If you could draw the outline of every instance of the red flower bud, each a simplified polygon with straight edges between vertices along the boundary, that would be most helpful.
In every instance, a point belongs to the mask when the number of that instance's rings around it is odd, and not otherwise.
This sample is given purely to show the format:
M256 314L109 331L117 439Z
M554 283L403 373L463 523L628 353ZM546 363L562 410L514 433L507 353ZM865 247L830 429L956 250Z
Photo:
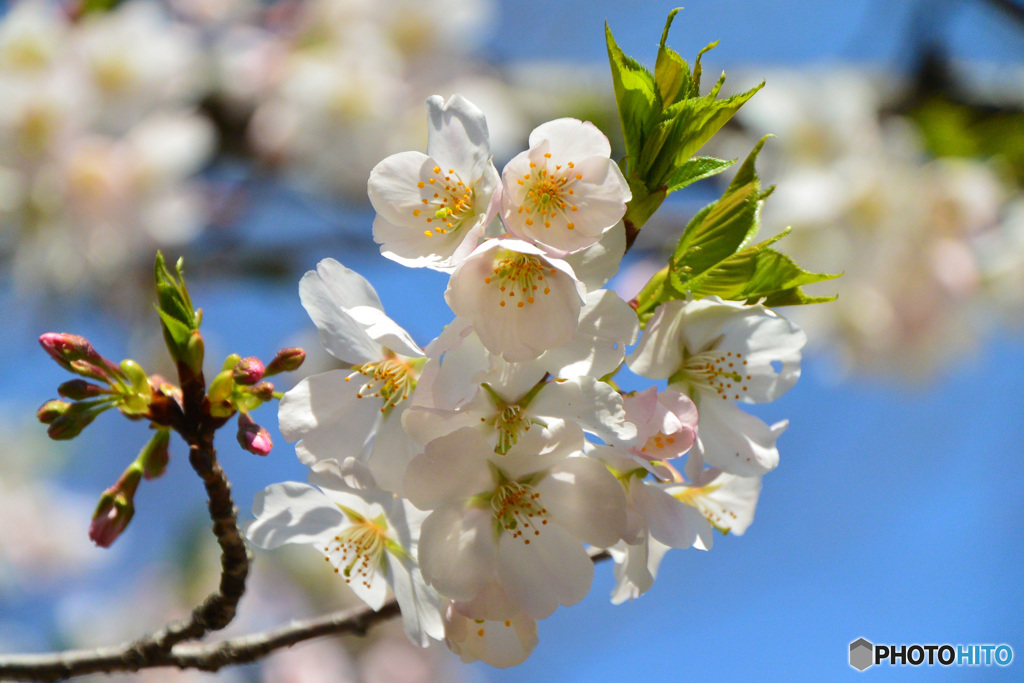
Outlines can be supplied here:
M260 381L264 375L264 366L261 360L255 357L248 357L240 360L234 367L232 371L232 377L236 383L243 385L253 385Z
M250 417L244 413L239 413L237 438L239 443L242 448L257 455L264 456L270 453L272 446L272 441L267 431L252 421Z

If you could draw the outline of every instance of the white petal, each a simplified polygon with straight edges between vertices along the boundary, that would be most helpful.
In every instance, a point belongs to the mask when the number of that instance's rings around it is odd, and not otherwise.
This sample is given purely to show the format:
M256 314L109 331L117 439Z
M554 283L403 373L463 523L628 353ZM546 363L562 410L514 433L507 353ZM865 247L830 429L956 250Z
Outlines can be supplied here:
M652 537L671 547L680 548L688 548L694 545L697 540L701 527L708 524L698 510L679 501L656 484L647 484L635 480L630 489L634 501L645 517Z
M759 419L743 411L731 401L708 395L699 397L698 407L700 415L697 443L694 448L707 464L733 474L749 477L761 475L775 468L778 464L779 456L775 442L788 425L788 421L782 421L769 426Z
M596 290L602 287L618 272L625 250L625 230L624 225L621 221L603 233L599 242L585 249L568 255L563 258L570 264L580 281L584 283L588 291Z
M367 333L365 329L344 312L346 307L362 305L380 307L375 291L364 278L332 259L326 259L318 264L318 271L308 271L300 281L300 298L304 307L318 329L321 343L328 352L343 361L353 363L363 363L381 358L381 348Z
M569 378L585 375L593 377L602 377L618 368L625 356L626 346L635 343L639 327L636 312L612 290L598 290L587 293L576 333L569 344L546 352L539 361L555 378Z
M494 453L479 433L472 429L464 428L429 442L422 453L410 462L405 474L403 489L407 498L416 506L424 510L436 508L449 501L461 500L493 488L493 481L488 464L488 456Z
M761 489L761 477L741 477L709 469L701 479L693 483L703 492L693 497L695 502L705 517L718 528L741 536L753 521L754 514Z
M558 525L546 525L540 534L527 539L512 538L511 534L503 533L498 542L498 574L502 584L510 598L522 607L525 612L536 619L546 618L560 605L573 605L582 600L589 591L593 576L593 564L580 542Z
M614 573L616 580L616 585L612 592L611 602L616 605L638 597L649 590L653 585L654 577L647 568L648 552L648 538L645 534L642 541L636 544L628 545L620 543L616 547L617 552L612 553L615 562Z
M406 406L398 406L389 415L383 416L375 437L367 460L370 470L381 488L402 495L402 485L406 469L409 463L422 449L404 431L402 423L402 413L406 411Z
M421 647L426 647L431 639L440 640L444 638L444 625L442 619L444 599L433 589L426 585L419 570L414 566L407 566L396 557L389 555L389 573L395 597L400 607L403 625L408 636L413 643Z
M633 353L626 360L630 369L637 374L654 379L664 379L669 377L683 366L683 345L680 338L680 329L683 319L682 312L686 305L685 301L673 300L660 305L648 322Z
M272 485L254 496L253 513L256 518L246 529L246 537L261 548L271 549L287 543L292 543L321 545L321 541L331 539L346 522L344 514L318 489L311 485L294 482L286 482Z
M598 436L607 443L632 444L637 436L636 425L626 421L626 415L621 395L607 384L586 375L569 380L551 382L543 388L529 405L528 410L530 414L541 416L553 416L577 423L586 431Z
M446 637L449 648L465 662L481 661L498 668L506 668L520 664L526 660L538 643L536 620L521 611L517 611L507 619L496 621L488 620L481 623L466 617L450 606L446 615Z
M553 522L567 530L572 536L584 542L600 547L609 547L622 538L626 531L626 500L620 484L601 462L587 457L573 457L564 460L554 467L546 478L537 484L536 489Z
M529 148L537 147L544 140L549 141L552 158L576 161L595 156L610 157L611 149L608 139L593 123L571 118L563 118L543 123L533 130L529 137Z
M496 569L497 556L493 526L493 515L489 509L464 509L461 502L436 509L423 523L419 548L420 569L425 580L443 595L456 600L472 600L484 587Z
M482 111L463 96L455 94L445 103L439 95L428 98L426 104L428 119L428 136L427 153L446 168L451 167L459 173L465 175L462 180L476 179L491 162L488 130L486 119Z
M336 370L306 378L286 393L279 405L278 415L280 431L288 441L303 440L295 447L301 459L306 465L320 460L335 459L340 462L349 457L357 457L361 455L367 442L376 429L380 415L380 400L369 397L361 399L356 397L360 385L357 377L346 383L349 372L345 370Z

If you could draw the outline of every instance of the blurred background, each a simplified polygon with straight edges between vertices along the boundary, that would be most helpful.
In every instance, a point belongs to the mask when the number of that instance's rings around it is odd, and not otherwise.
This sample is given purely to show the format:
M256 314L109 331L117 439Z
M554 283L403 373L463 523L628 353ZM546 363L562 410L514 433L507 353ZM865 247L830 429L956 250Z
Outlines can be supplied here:
M670 552L651 593L618 608L610 605L611 567L599 565L590 597L540 624L540 646L524 665L507 671L461 664L442 647L422 652L407 643L398 623L375 629L367 639L321 640L215 676L162 671L136 675L130 680L323 681L566 681L852 677L847 645L861 636L875 643L1007 643L1024 659L1024 409L1024 4L1014 0L850 0L846 2L695 0L677 18L668 43L689 60L710 41L722 41L703 61L707 74L728 70L726 93L768 83L702 153L743 157L761 135L774 132L758 167L765 183L779 185L763 210L764 236L795 227L780 247L809 270L846 273L813 293L840 295L836 304L781 311L805 326L811 339L800 383L782 399L757 411L766 420L790 419L779 468L766 477L756 521L743 538L720 537L712 552ZM193 299L202 309L210 365L231 352L270 359L281 346L301 345L311 353L302 375L330 366L297 296L297 279L323 257L334 257L366 276L377 287L388 313L424 345L449 321L442 274L404 269L382 258L369 235L373 214L364 194L368 169L391 152L425 148L424 97L462 92L487 113L497 168L521 149L534 125L562 115L594 120L622 150L603 41L606 18L625 52L651 66L670 3L510 0L88 0L60 3L0 2L0 370L0 653L112 644L151 630L197 604L216 582L217 558L200 487L177 440L166 476L140 486L132 525L110 550L94 549L86 536L91 509L145 442L145 427L106 414L73 442L50 443L33 413L67 377L36 345L43 331L75 331L111 359L134 357L150 372L169 372L152 303L153 250L184 257ZM257 552L250 589L230 633L250 632L354 602L308 547ZM708 180L672 196L642 234L613 285L629 299L657 267L688 218L723 189ZM241 451L223 432L219 452L244 520L256 492L273 482L306 478L269 406L253 416L275 436L276 449L265 459ZM1009 668L957 669L958 680L1016 679L1023 659Z

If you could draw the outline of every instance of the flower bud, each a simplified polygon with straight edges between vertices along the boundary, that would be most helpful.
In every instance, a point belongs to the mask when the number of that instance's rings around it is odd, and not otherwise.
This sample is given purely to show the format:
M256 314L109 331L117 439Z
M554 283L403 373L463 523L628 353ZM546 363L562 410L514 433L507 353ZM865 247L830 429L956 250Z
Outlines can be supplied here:
M56 399L45 402L37 411L37 417L41 423L50 425L59 417L66 413L72 404L66 401Z
M142 394L148 394L151 390L147 375L143 368L135 361L131 359L126 359L121 361L120 368L136 392Z
M81 400L98 397L111 392L107 389L82 379L77 379L64 382L58 388L58 392L60 396L74 400Z
M236 383L244 385L253 385L260 381L264 374L264 366L261 360L255 357L248 357L239 361L234 367L232 371L232 377Z
M289 372L297 370L303 363L306 356L305 351L300 348L285 348L278 351L275 357L265 369L264 376L271 376L283 372Z
M139 457L143 470L143 474L146 480L154 479L163 475L169 462L169 448L170 434L168 429L159 429L143 449Z
M197 330L192 332L186 344L185 351L185 357L182 359L191 370L197 375L202 372L205 346L201 335Z
M68 440L76 437L91 423L99 412L104 411L106 407L97 409L93 406L80 403L69 404L68 408L49 422L48 435L52 440Z
M260 401L265 402L269 401L273 399L274 387L273 383L267 382L261 382L252 388L252 392L253 396L257 397Z
M272 446L272 441L266 430L255 423L251 419L246 413L239 413L237 438L239 443L242 448L257 455L264 456L270 453Z
M233 353L227 356L222 366L222 370L232 370L242 359L238 354Z
M98 359L99 355L85 338L77 335L62 333L46 333L40 336L39 341L48 354L57 362L66 368L70 369L70 362L81 359L92 360Z
M134 513L133 499L143 470L134 462L121 476L117 482L103 493L95 510L89 529L89 537L97 545L105 548L110 546L126 528Z

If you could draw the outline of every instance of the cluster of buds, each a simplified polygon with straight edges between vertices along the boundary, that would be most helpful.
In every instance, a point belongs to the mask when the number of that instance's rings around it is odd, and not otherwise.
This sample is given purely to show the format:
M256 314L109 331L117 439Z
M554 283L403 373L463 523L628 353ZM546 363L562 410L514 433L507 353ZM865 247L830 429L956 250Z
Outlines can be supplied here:
M57 388L62 399L48 400L37 412L38 419L48 426L48 435L55 440L67 440L75 437L101 413L115 407L128 418L137 419L149 416L155 390L154 385L141 366L133 360L127 359L116 364L100 355L86 339L77 335L62 333L48 333L40 336L40 343L50 356L65 369L84 378L66 381Z
M243 449L260 456L268 455L272 447L272 440L267 430L254 422L249 413L264 403L280 396L275 390L274 384L263 379L281 372L293 371L299 368L305 360L305 352L298 348L286 348L279 351L271 362L265 365L258 357L241 358L236 354L229 355L223 363L221 371L211 383L208 396L210 417L225 419L238 413L238 424L237 441Z
M101 356L83 336L50 332L39 337L41 345L58 364L80 377L61 384L57 391L62 398L45 402L36 415L47 426L50 438L64 440L74 438L100 413L115 407L130 420L147 419L155 434L113 485L101 495L89 529L89 536L98 546L107 547L125 530L134 513L134 496L141 480L162 476L169 462L170 431L175 429L190 446L204 441L238 413L237 439L242 448L258 455L267 455L273 446L268 432L253 421L249 413L266 402L282 396L263 378L298 369L306 358L303 349L283 348L268 365L255 357L242 358L234 353L225 360L221 371L207 387L203 375L205 347L199 328L203 313L193 308L184 280L181 259L172 271L168 269L162 255L158 253L155 266L157 306L168 351L178 370L180 386L157 375L149 376L135 360L126 359L117 364Z

